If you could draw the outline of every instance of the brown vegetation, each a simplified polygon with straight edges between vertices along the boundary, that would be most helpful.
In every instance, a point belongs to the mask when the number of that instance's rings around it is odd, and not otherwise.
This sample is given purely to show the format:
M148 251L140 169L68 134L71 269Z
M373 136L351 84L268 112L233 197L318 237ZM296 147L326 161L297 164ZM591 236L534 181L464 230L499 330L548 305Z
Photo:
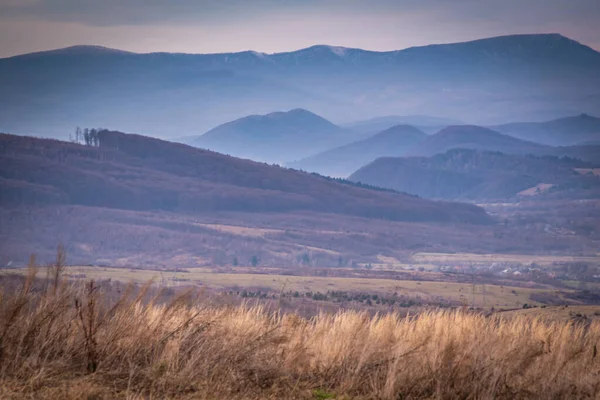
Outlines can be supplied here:
M545 231L546 224L543 219L530 224L509 221L507 226L477 226L466 224L436 224L387 221L319 213L218 213L187 215L161 211L133 211L94 207L70 206L52 206L46 207L23 206L16 208L0 208L0 266L5 266L11 261L13 266L26 265L26 254L35 252L43 262L52 261L57 243L62 242L67 246L71 263L154 268L233 265L250 266L253 255L259 259L259 266L290 268L304 267L351 267L356 263L379 263L378 255L404 260L413 252L533 254L595 255L598 247L595 241L597 236L557 235ZM590 220L591 227L596 226L599 220L591 211L581 219L564 219L565 223ZM302 258L306 253L311 260L307 266ZM532 213L540 211L532 207ZM582 207L578 214L586 212Z
M435 202L403 194L364 188L349 182L339 183L323 177L227 156L221 154L142 136L100 130L96 147L51 140L0 134L0 190L0 202L1 206L29 204L67 204L130 210L162 210L180 213L195 214L218 211L273 212L285 212L305 210L392 220L409 221L490 223L491 219L481 208L471 205L446 202Z
M33 259L29 277L16 291L6 287L0 299L0 398L166 398L483 398L587 398L597 396L600 390L600 358L597 353L600 342L600 324L596 322L551 322L520 316L505 318L454 311L432 311L404 319L393 313L371 317L365 313L346 311L335 314L323 314L309 320L290 314L269 313L259 307L232 307L218 306L189 292L182 293L166 303L142 290L135 294L131 287L114 300L92 281L80 286L73 286L57 277L36 284ZM59 256L56 267L63 262Z
M518 201L520 196L544 194L544 197L559 197L565 199L574 199L597 198L600 191L600 179L592 175L577 173L575 169L590 168L594 165L576 159L548 156L518 155L495 152L461 149L453 149L443 153L428 157L388 157L380 158L361 168L348 178L351 180L412 193L427 198L452 200L483 201Z

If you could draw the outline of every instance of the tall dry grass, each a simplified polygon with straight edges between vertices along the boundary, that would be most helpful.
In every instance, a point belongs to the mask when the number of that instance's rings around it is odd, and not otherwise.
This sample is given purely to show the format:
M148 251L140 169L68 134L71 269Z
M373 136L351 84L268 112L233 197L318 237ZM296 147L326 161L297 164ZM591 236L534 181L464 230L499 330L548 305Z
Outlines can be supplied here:
M504 319L453 311L431 311L406 319L392 314L370 317L364 313L347 311L306 320L294 315L270 314L260 307L230 307L213 305L189 292L181 294L166 304L161 304L142 290L135 295L131 287L111 301L93 281L83 285L69 284L59 276L60 268L53 269L43 285L35 284L36 270L33 259L28 279L16 290L0 295L0 398L61 398L65 399L160 398L359 398L403 399L418 398L460 399L593 398L600 394L600 358L596 352L600 341L600 325L596 323L585 325L566 322L551 322L521 317Z

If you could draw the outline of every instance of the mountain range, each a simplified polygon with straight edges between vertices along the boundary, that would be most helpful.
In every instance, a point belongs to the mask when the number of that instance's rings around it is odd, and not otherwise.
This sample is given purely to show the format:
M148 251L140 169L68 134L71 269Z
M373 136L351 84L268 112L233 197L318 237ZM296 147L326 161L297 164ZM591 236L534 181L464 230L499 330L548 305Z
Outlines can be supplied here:
M596 137L592 129L597 118L588 115L564 118L546 122L517 124L534 127L557 126L561 130L539 130L535 138L537 142L521 139L484 127L468 125L452 125L440 129L433 134L427 135L419 129L408 125L398 125L374 134L368 134L366 130L356 130L352 128L342 128L307 110L295 109L287 112L277 112L264 115L252 115L219 126L202 135L183 138L178 141L198 147L253 160L284 165L289 167L336 177L346 177L359 168L380 157L397 156L430 156L457 148L497 151L509 154L528 154L566 156L593 162L600 162L597 149L591 141L573 146L552 147L538 142L554 142L561 137L571 137L570 142L577 142L582 138L592 139ZM386 121L401 120L400 116Z
M509 115L513 120L536 121L583 113L597 114L600 109L600 53L584 45L558 34L540 34L497 37L462 43L425 46L396 51L382 52L327 46L316 46L288 53L266 54L251 51L225 54L180 54L162 53L140 54L96 47L82 46L0 59L0 131L49 137L66 138L75 126L102 126L127 131L141 131L152 136L167 137L198 135L226 122L252 114L265 114L275 110L308 109L335 122L354 121L380 115L435 115L481 125L492 125L504 122Z

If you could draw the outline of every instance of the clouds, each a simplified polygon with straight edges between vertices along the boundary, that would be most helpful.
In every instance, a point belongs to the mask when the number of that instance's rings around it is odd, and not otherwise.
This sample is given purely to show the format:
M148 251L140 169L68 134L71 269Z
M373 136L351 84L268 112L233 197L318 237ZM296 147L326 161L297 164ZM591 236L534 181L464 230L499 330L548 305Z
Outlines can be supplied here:
M0 0L0 15L3 19L12 18L24 18L65 22L73 22L89 25L105 26L173 23L190 24L235 21L251 18L259 18L267 14L285 14L292 15L296 13L316 15L339 14L356 17L364 14L399 15L406 13L427 13L438 18L453 18L457 21L498 21L523 23L527 21L535 25L542 22L568 20L589 20L600 17L600 2L596 0L167 0Z
M56 21L61 22L74 22L94 26L108 26L154 24L183 23L191 24L198 23L206 23L252 17L264 12L301 8L310 3L275 0L257 0L251 1L235 0L102 0L0 0L0 15L12 18L23 18Z
M289 50L319 43L382 50L396 49L417 45L468 40L483 37L514 33L559 32L600 49L600 31L596 26L600 16L600 1L596 0L167 0L0 0L0 56L74 44L91 43L137 51L174 51L197 52L234 51L249 49L268 52Z

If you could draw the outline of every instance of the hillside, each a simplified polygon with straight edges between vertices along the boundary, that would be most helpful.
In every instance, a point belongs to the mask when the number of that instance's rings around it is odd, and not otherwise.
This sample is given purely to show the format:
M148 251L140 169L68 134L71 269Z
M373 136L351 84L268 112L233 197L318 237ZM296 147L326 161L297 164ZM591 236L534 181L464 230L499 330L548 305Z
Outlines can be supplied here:
M597 142L600 138L600 118L585 114L577 116L557 119L545 122L530 122L506 124L492 127L496 131L525 140L541 143L554 146L566 146L573 145L585 142Z
M308 109L337 123L371 118L375 115L396 115L400 109L406 115L441 115L453 119L468 119L469 123L490 125L506 120L507 116L522 121L547 119L584 112L596 112L600 107L600 52L558 34L505 36L460 43L425 46L396 51L377 52L358 49L317 46L286 53L264 54L251 51L223 54L180 54L164 53L138 54L87 46L56 50L0 59L0 131L64 138L77 126L100 126L164 137L197 135L221 124L249 114L263 114L275 110L301 108Z
M67 204L131 210L160 210L185 213L203 213L220 211L269 212L286 212L304 210L395 220L434 221L468 221L474 223L488 223L489 218L482 209L465 204L433 202L406 195L365 189L348 184L341 184L322 177L230 157L221 154L141 136L101 130L99 134L99 148L71 143L1 134L0 139L0 154L2 186L0 201L3 206L23 204Z
M391 156L400 156L418 143L426 139L427 135L418 129L407 125L397 125L366 139L329 150L293 163L288 163L287 166L311 172L316 172L325 175L340 177L346 177L356 170L380 157Z
M219 126L200 136L185 138L183 142L197 147L204 148L238 157L272 163L282 163L296 160L343 143L350 142L357 135L351 131L342 129L321 117L306 110L300 109L296 109L286 112L277 112L264 115L251 115Z
M408 151L405 155L412 156L431 156L437 154L444 153L449 150L458 148L467 149L493 151L497 151L509 154L538 154L546 151L550 151L550 148L533 142L529 142L499 133L489 129L477 126L465 125L447 127L435 134L430 136Z
M588 162L597 167L600 167L600 144L596 143L597 144L591 143L590 144L569 146L563 146L552 149L554 150L544 152L551 155L555 155L561 157L565 157L576 158Z
M530 189L532 195L542 194L544 190L554 193L564 193L571 198L583 198L597 196L600 189L600 178L592 176L584 176L575 170L587 166L579 160L563 159L549 156L541 157L532 156L510 155L494 152L456 149L430 157L381 158L355 172L349 179L358 182L404 191L428 198L479 201L508 200L517 198L521 193Z

